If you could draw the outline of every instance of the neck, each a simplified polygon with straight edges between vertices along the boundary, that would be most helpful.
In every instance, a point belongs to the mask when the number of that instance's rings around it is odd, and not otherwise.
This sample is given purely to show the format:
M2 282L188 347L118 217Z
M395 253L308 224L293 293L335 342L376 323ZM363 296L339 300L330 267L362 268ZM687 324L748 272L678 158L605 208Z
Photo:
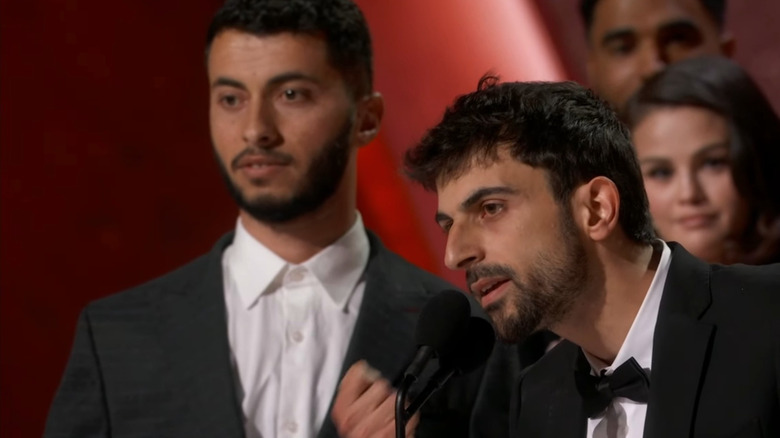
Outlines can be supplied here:
M624 239L621 241L603 242L589 250L595 253L591 259L596 261L593 266L589 266L590 274L589 285L564 321L551 328L555 333L581 347L584 351L609 365L614 361L636 317L655 275L661 255L660 249L649 245L638 245Z

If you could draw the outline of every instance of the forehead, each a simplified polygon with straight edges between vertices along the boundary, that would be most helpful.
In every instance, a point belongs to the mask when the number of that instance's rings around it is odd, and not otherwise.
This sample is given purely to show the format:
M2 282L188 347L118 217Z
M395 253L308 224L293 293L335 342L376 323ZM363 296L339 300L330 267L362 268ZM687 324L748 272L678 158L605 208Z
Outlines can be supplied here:
M313 35L287 32L260 36L233 29L229 29L219 33L214 39L210 48L208 58L208 73L211 78L221 75L241 75L257 77L268 76L294 71L300 71L330 77L339 77L338 73L329 63L327 48L324 38Z
M596 4L593 15L592 36L597 37L606 32L619 28L630 28L638 30L652 30L670 21L685 20L693 22L701 28L716 31L715 21L707 12L700 0L599 0Z
M471 162L460 172L451 179L437 181L438 202L440 211L450 213L457 211L462 203L480 189L502 187L512 189L517 195L530 196L547 190L546 172L542 169L532 167L510 156L508 152L501 151L496 160L483 161L473 157Z

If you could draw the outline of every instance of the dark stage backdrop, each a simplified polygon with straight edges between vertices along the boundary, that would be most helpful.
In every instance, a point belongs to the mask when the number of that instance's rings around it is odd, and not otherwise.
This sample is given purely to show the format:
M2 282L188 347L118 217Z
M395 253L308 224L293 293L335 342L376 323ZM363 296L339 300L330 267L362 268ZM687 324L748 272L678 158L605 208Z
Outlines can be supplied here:
M4 437L41 436L45 417L68 356L79 311L87 302L157 277L208 250L216 239L234 226L237 211L225 191L212 156L207 120L207 85L202 51L205 29L220 1L166 0L11 0L0 3L0 370L0 434ZM535 0L459 0L357 0L365 12L374 37L377 88L386 95L387 109L380 139L360 152L359 206L367 225L379 233L387 245L422 267L462 285L462 275L449 273L442 267L443 237L433 224L435 198L408 184L397 171L404 150L441 116L443 108L455 95L472 90L483 73L491 69L507 80L581 79L565 40L580 31L543 4L574 2ZM758 18L778 10L764 0L757 2ZM776 31L769 25L740 32ZM743 50L740 57L750 63L750 52Z

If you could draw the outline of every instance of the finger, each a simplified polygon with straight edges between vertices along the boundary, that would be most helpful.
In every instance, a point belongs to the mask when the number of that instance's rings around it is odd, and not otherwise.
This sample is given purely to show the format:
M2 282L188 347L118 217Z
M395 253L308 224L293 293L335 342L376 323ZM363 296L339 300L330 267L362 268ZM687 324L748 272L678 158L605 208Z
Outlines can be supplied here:
M385 425L379 432L368 435L372 438L395 438L395 424L394 419L390 423ZM419 412L413 416L406 425L405 430L405 436L408 438L414 438L416 428L419 423L419 417L420 419Z
M396 392L390 389L388 384L388 391L384 399L376 406L374 410L366 415L365 422L372 425L378 429L387 426L387 424L395 424L395 408Z
M333 410L337 412L341 411L356 401L365 391L369 389L373 382L379 378L379 372L370 367L365 361L361 360L352 365L345 374L338 388Z
M419 410L409 421L406 426L405 431L405 433L406 437L410 437L412 438L414 437L416 428L419 423L420 417L420 415Z
M379 379L372 384L361 396L347 407L341 420L344 430L348 431L356 429L365 430L377 430L378 423L375 419L383 417L382 413L376 414L378 409L386 399L391 397L392 390L388 381L384 379Z

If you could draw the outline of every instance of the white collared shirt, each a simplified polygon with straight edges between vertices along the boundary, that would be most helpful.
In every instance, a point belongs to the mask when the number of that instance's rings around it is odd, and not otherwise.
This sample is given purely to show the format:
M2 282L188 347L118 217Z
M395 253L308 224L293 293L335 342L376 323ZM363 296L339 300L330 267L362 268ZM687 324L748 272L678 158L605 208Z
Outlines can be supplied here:
M346 234L311 258L299 265L287 263L251 236L238 219L234 241L223 253L222 262L229 340L234 367L237 372L237 390L244 415L247 438L296 437L314 437L324 421L337 384L346 352L356 321L365 286L364 273L369 258L369 241L358 213L356 221Z
M671 249L662 241L663 247L662 254L655 274L649 289L626 337L612 365L606 366L597 359L585 353L595 375L599 375L603 369L608 376L619 366L632 357L637 361L641 368L651 370L654 333L662 295L671 260ZM620 437L631 438L641 438L643 434L647 407L647 403L641 403L622 397L616 397L601 416L588 420L587 431L587 437L592 438ZM608 429L617 433L605 433Z

